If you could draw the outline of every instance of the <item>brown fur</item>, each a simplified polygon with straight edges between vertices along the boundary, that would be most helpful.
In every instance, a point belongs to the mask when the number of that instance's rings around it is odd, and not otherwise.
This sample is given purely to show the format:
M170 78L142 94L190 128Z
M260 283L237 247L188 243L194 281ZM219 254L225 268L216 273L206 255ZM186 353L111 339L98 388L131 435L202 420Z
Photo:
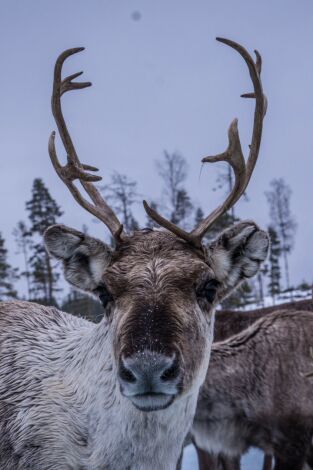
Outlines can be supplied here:
M303 300L299 301L294 301L279 305L247 311L217 310L216 315L214 329L214 342L222 341L242 331L250 326L256 321L271 313L282 309L291 311L296 310L313 311L313 300ZM218 469L219 464L217 457L197 448L196 443L195 446L197 451L200 467L206 470ZM228 469L236 470L240 464L240 457L235 461L224 456L219 456L219 460L223 459L223 465L228 465ZM265 455L263 465L264 469L272 469L272 457L269 455ZM313 467L313 458L308 456L307 461ZM310 450L310 455L313 454L312 447Z
M193 371L202 360L202 356L205 348L205 340L203 336L204 322L209 321L212 306L203 301L202 311L207 317L202 318L200 312L194 310L195 290L205 280L215 275L207 264L203 253L195 250L185 242L165 232L156 231L143 233L135 233L133 238L121 246L114 258L114 262L104 274L103 280L116 300L116 308L120 313L116 321L116 331L115 348L116 354L121 354L126 357L147 349L171 356L173 354L177 355L183 363L185 382L189 383L192 375L187 371ZM196 346L191 352L191 345Z
M255 274L267 254L268 242L267 235L252 222L247 221L234 226L222 233L220 237L208 247L197 248L167 231L146 229L135 232L121 241L114 252L100 241L63 226L52 226L45 236L48 249L53 255L63 260L66 279L77 287L96 294L103 289L109 292L111 299L106 309L107 317L111 324L114 353L117 363L124 357L129 357L144 350L155 351L170 357L176 356L182 376L182 389L187 390L194 380L205 359L212 314L217 303L234 289L245 279ZM205 287L210 280L215 280L216 294L210 302L203 294Z
M310 355L313 333L313 314L309 312L279 311L259 320L245 331L223 342L214 344L206 381L200 394L194 427L197 445L202 447L199 431L216 440L217 433L230 433L230 437L225 440L223 452L232 456L239 455L250 446L257 446L276 457L276 469L300 469L304 463L309 447L312 434L313 410L311 379L305 375L312 370L312 359Z

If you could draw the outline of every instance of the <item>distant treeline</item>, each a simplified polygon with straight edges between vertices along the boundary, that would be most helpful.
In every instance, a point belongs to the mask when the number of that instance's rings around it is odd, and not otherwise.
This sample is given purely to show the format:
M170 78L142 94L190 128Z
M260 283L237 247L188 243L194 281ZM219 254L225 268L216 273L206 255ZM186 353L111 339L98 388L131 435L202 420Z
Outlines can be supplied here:
M18 268L10 265L4 239L0 232L0 300L21 297L29 300L51 305L64 304L64 307L75 298L71 293L69 298L65 298L61 287L59 270L44 248L43 241L43 234L47 227L58 222L63 213L61 207L52 196L41 178L36 178L33 183L30 199L25 204L27 220L18 222L12 234L15 240L18 252L23 260ZM295 244L296 223L290 209L291 189L281 177L271 181L269 190L265 194L269 207L269 220L268 229L271 240L270 254L256 280L242 284L241 289L226 300L223 306L229 308L239 307L257 301L261 306L265 296L269 295L274 299L283 291L293 290L290 284L288 258ZM163 183L162 200L149 202L151 206L160 210L172 222L186 229L190 228L201 221L204 217L203 209L193 201L186 188L188 169L186 161L179 153L164 152L164 157L157 162L158 173ZM139 228L139 224L134 214L134 207L141 202L142 198L138 190L138 183L115 171L111 177L110 183L100 189L119 216L126 231L131 232ZM223 215L206 237L208 242L216 237L223 229L240 220L233 207L230 212ZM229 167L219 172L214 190L230 191L233 185L233 175ZM26 291L22 297L16 288L18 279L25 279ZM154 222L147 217L146 223L147 227L154 227ZM300 288L309 287L304 281ZM88 227L84 226L82 230L88 232Z

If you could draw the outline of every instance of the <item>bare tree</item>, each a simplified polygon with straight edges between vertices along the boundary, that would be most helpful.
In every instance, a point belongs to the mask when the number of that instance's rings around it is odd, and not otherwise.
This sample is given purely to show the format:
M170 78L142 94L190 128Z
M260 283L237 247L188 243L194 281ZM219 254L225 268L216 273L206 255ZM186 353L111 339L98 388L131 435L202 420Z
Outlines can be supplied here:
M264 297L265 293L264 282L264 278L268 273L268 265L265 263L261 268L257 276L258 292L258 301L264 308Z
M285 182L283 178L273 179L270 184L271 188L270 190L265 192L270 208L271 225L276 231L281 243L281 250L284 262L286 281L286 286L288 290L290 286L288 256L293 248L294 242L294 238L297 225L290 209L290 199L292 192L290 186Z
M132 180L125 175L124 175L116 171L111 175L111 182L107 185L103 186L101 189L107 200L110 201L112 207L120 218L126 232L130 233L137 229L138 229L138 223L133 214L133 206L139 202L140 202L140 195L137 190L137 182Z
M227 167L222 169L218 174L217 178L216 179L217 186L213 187L213 191L215 191L222 188L226 186L228 192L231 192L233 185L234 181L233 180L233 175L231 167L228 164ZM231 217L235 219L235 209L233 205L230 210Z
M171 154L165 151L163 160L157 161L158 172L162 179L164 184L164 194L166 198L166 207L170 221L175 224L180 224L184 226L193 208L193 205L186 189L184 186L187 176L187 164L185 158L176 152Z
M232 189L234 184L234 175L232 169L228 164L226 167L221 169L218 174L216 181L217 186L213 187L213 191L215 191L222 188L226 188L226 189L225 193L229 193ZM232 206L229 211L229 217L230 217L234 220L236 220L235 210L235 206ZM248 201L248 197L246 193L247 192L244 192L242 200Z

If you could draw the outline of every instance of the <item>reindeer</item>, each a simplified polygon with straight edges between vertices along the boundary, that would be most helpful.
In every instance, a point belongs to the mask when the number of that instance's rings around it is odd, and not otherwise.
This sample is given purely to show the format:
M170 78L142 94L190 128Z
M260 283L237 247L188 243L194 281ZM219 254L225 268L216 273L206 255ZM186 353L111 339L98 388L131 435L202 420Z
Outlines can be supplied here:
M236 119L229 128L229 146L224 154L203 158L203 162L227 161L234 170L236 183L225 201L190 232L186 232L160 215L144 201L145 211L162 229L145 229L126 234L116 215L101 196L95 184L101 178L91 173L98 169L80 162L62 113L61 97L65 92L90 86L90 82L78 83L73 81L81 72L60 79L64 60L83 49L77 48L64 51L55 62L52 110L67 156L67 164L62 166L57 157L54 131L49 139L49 154L56 172L79 204L108 227L115 242L114 250L101 241L66 226L56 225L48 228L44 236L48 252L62 262L65 277L71 285L99 298L105 310L105 318L97 325L49 307L18 301L0 303L0 330L0 469L55 470L151 469L170 470L175 468L183 443L194 416L200 387L205 378L212 344L214 311L217 303L246 279L255 275L268 252L268 235L252 222L242 222L223 232L213 243L205 246L202 241L205 234L216 220L238 200L248 185L258 157L266 105L260 78L260 57L258 53L256 63L243 47L233 41L217 39L236 50L247 63L255 91L243 96L256 98L252 140L247 163L242 154ZM86 199L76 185L75 180L79 181L90 199Z
M248 311L216 310L214 326L214 342L222 341L246 329L256 321L273 312L281 310L300 310L313 311L313 305L311 301L300 301L296 302L292 302L281 305ZM236 470L240 469L240 457L229 458L222 454L218 455L208 454L205 450L201 449L194 443L197 453L200 470L217 470L221 469L226 470ZM264 455L263 470L272 470L273 460L271 455ZM313 468L313 451L311 445L307 461Z
M313 428L312 373L312 362L311 349L313 330L313 312L285 310L270 314L259 320L246 330L224 341L212 344L210 363L205 382L200 392L196 413L192 429L193 440L200 449L226 455L233 458L241 455L251 446L259 447L265 452L275 457L275 470L302 470L309 454Z
M216 310L214 325L214 342L222 341L242 331L250 326L259 319L268 314L267 309L257 309L259 310L245 311ZM241 466L240 465L241 456L232 457L228 457L222 454L216 455L207 452L197 446L195 442L193 442L195 449L196 449L200 470L240 470ZM270 470L272 467L272 456L264 456L264 461L263 470Z
M272 310L269 308L265 309L259 309L250 311L224 310L217 310L215 315L214 328L214 342L222 341L244 330L250 326L256 321L268 314ZM222 454L217 455L210 453L198 447L195 441L193 444L196 449L200 470L240 470L240 456L232 457L228 457ZM271 470L272 466L272 456L265 456L263 470ZM192 442L189 435L184 445L190 444ZM177 467L177 470L181 470L182 457ZM198 414L198 419L201 419Z

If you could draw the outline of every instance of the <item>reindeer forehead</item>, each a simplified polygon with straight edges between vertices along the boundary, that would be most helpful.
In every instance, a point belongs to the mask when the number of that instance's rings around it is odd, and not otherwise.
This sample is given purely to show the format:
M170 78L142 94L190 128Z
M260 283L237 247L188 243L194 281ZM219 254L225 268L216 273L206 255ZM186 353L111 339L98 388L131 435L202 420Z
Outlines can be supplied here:
M125 245L121 247L119 251L113 259L112 264L105 273L105 277L109 282L114 284L115 279L123 280L130 285L139 285L143 287L165 287L176 283L183 280L187 282L194 278L199 277L209 270L203 255L203 258L191 247L171 234L159 231L152 231L148 233L139 233L130 238Z

